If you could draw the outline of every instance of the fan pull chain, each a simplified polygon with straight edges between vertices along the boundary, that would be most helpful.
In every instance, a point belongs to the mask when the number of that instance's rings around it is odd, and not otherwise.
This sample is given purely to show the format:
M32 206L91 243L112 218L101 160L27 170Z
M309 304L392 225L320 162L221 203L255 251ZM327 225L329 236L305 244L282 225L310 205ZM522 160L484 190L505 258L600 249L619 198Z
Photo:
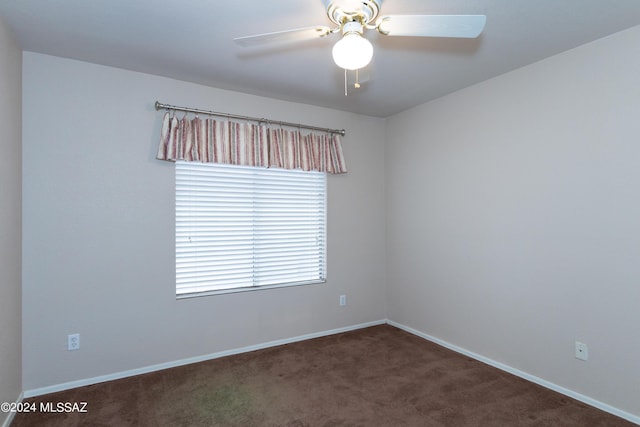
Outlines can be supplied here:
M347 74L347 69L344 69L344 93L345 97L348 96L348 91Z
M348 70L344 68L344 95L348 97ZM355 77L354 88L358 90L361 86L359 82L359 69L355 69Z

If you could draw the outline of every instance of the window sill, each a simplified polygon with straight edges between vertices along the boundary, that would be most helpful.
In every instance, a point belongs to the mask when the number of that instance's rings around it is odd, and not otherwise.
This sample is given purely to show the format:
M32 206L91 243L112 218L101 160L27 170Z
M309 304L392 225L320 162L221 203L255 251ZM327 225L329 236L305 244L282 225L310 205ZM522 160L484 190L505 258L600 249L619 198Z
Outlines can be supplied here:
M186 299L209 296L222 295L236 293L248 292L291 287L303 286L326 283L326 280L318 280L314 281L298 282L272 285L259 286L241 287L226 289L195 292L188 292L176 294L176 299L179 300Z

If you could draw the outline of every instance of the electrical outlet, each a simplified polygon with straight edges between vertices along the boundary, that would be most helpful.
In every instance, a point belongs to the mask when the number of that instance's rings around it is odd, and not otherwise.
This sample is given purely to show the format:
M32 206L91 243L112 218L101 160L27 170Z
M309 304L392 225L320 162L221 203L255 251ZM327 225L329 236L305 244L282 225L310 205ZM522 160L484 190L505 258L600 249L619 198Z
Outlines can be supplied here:
M74 333L76 334L72 334L68 335L68 340L67 342L69 351L75 350L79 350L80 348L80 334L78 333Z
M340 295L339 300L339 305L342 306L346 306L346 295Z
M588 348L586 344L579 342L575 342L575 356L576 358L581 360L586 361L588 360Z

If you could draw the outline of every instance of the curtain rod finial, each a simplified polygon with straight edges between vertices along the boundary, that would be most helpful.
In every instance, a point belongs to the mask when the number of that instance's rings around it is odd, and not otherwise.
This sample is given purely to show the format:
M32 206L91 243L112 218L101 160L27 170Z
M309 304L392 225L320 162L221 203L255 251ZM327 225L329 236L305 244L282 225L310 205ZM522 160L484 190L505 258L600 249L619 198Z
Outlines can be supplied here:
M161 109L161 105L159 101L156 101L155 104L155 110L159 110Z

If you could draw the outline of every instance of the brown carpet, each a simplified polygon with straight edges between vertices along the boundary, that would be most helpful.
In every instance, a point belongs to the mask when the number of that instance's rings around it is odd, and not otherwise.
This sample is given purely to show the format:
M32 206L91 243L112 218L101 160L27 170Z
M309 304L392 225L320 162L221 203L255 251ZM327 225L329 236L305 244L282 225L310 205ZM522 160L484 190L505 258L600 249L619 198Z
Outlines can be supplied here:
M25 402L87 402L86 413L41 413L17 414L11 427L35 426L399 426L630 426L634 424L429 342L387 324L359 330L213 360L37 397Z

